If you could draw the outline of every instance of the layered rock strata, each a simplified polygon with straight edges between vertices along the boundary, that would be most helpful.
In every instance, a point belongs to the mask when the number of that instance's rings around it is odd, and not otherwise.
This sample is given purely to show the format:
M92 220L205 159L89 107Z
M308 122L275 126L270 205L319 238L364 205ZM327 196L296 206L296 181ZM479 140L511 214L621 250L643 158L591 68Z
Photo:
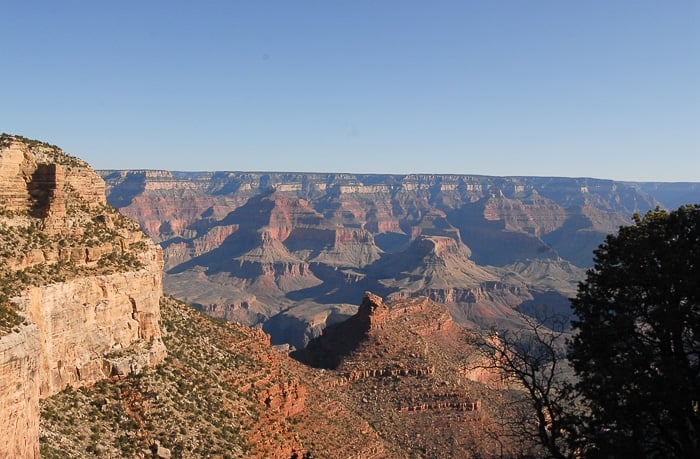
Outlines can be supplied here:
M142 369L160 362L165 356L165 349L160 338L158 301L160 294L160 284L155 273L143 270L99 276L77 278L69 281L38 287L30 287L17 303L26 312L28 320L37 325L43 340L39 357L40 395L44 397L52 395L68 386L75 387L92 384L107 377L137 373Z
M161 361L166 355L159 326L163 263L161 250L132 223L106 205L104 181L84 161L68 156L55 146L4 134L0 138L0 241L2 245L0 275L0 307L4 313L0 325L0 417L0 432L7 441L0 444L0 457L38 457L38 398L48 397L69 386L76 387L90 385L104 378L136 373Z
M659 203L634 184L586 178L502 177L416 174L404 175L233 172L103 171L110 202L136 221L164 248L166 290L183 301L197 303L202 310L250 325L262 325L271 334L274 344L287 343L299 348L318 331L313 330L321 306L329 310L348 308L367 289L392 298L426 296L447 306L458 322L504 326L517 320L512 310L544 302L563 309L592 260L592 252L605 237L630 221L631 214L653 208Z

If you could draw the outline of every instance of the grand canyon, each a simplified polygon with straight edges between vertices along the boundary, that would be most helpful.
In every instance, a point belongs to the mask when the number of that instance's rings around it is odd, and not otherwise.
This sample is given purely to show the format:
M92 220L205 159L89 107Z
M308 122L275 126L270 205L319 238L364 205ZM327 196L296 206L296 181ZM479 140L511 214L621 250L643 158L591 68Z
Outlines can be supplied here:
M485 363L473 343L488 327L518 329L524 316L545 309L566 316L570 299L591 264L593 250L636 212L700 201L700 184L632 183L586 178L500 177L452 175L379 175L233 172L97 171L53 145L5 134L0 139L0 234L2 245L0 313L0 457L55 458L101 457L336 458L536 457L542 451L509 436L503 421L518 415L515 401L522 389Z

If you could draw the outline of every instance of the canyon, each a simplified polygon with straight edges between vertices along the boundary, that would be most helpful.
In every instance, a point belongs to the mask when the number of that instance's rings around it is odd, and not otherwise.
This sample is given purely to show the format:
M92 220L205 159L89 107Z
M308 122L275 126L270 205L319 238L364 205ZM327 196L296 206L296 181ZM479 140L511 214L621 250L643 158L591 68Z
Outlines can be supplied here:
M134 220L164 249L165 291L213 316L263 328L272 338L273 344L301 349L325 328L354 315L356 300L367 290L389 299L423 296L446 306L456 321L467 326L520 326L517 311L532 311L544 308L566 315L569 300L592 261L592 252L608 234L631 222L632 215L658 206L669 207L700 200L699 184L632 183L588 178L502 177L455 175L395 175L299 173L131 171L100 171L105 180L109 203Z
M695 184L633 184L590 179L505 178L457 176L365 176L346 174L180 173L157 171L95 171L87 164L44 142L3 134L0 140L0 332L0 457L53 458L111 457L328 458L472 457L537 456L538 445L509 435L507 421L523 415L522 389L489 364L476 345L484 336L483 326L518 327L523 315L549 308L562 313L591 259L587 251L635 213L657 205L700 200Z
M229 321L215 320L162 293L163 251L131 221L106 204L104 182L87 164L51 145L11 135L0 138L0 236L2 243L0 314L0 381L2 457L50 458L85 457L252 457L259 458L346 457L350 458L439 457L447 451L441 442L452 441L451 452L487 451L493 447L487 437L475 435L486 425L495 425L487 386L469 380L464 363L471 359L465 330L455 325L447 310L426 298L398 299L385 305L379 296L366 292L361 307L348 306L348 336L371 349L384 342L384 350L337 357L339 368L313 368L272 347L270 334ZM263 278L272 270L303 278L294 285L320 285L296 263L276 260L281 248L275 237L262 237L266 247L249 251L265 263L240 264ZM421 436L427 425L456 425L434 437ZM363 243L358 233L337 231L339 240ZM437 250L455 250L452 243L435 239ZM314 219L315 215L299 206L303 218ZM446 366L446 356L464 364Z

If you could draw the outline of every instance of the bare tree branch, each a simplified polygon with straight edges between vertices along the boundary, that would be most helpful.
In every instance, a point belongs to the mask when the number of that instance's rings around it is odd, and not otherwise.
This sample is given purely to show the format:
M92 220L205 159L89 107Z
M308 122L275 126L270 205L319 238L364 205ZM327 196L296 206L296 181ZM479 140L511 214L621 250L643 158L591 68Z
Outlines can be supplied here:
M533 317L522 314L521 319L525 325L519 329L494 329L474 337L474 343L484 358L473 367L499 372L510 391L510 396L513 402L510 408L511 416L502 424L517 440L540 446L540 456L562 459L575 456L567 447L566 434L572 431L574 418L572 412L576 405L573 400L567 373L569 369L566 357L566 339L568 319L545 311L539 317Z

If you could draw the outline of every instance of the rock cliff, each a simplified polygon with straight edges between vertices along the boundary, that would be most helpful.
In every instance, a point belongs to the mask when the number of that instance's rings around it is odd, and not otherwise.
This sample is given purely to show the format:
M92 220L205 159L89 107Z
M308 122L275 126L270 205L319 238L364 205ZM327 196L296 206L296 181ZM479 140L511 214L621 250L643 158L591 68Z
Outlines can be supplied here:
M136 373L161 361L166 353L161 337L159 300L162 292L162 252L138 227L106 204L104 181L85 162L67 155L56 147L20 137L3 134L0 138L0 275L0 391L0 430L7 441L0 445L0 457L38 457L39 399L51 396L65 388L89 385L108 377Z

